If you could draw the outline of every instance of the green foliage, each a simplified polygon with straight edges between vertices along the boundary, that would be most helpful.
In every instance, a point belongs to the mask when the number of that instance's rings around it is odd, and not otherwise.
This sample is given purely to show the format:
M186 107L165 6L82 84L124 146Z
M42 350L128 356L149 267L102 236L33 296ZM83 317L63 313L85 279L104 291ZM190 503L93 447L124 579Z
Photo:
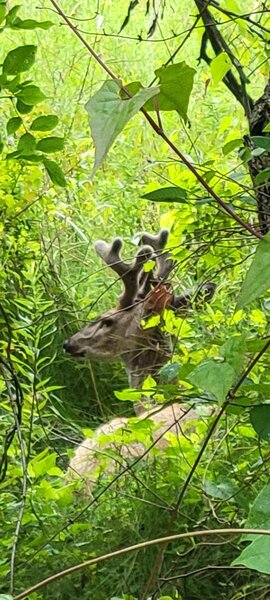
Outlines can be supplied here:
M248 128L241 109L221 81L230 68L238 79L234 65L223 52L216 58L207 43L210 67L201 60L202 20L194 29L194 8L186 0L177 11L165 2L163 19L148 38L151 16L139 2L127 26L127 38L116 38L127 2L107 3L105 14L89 15L89 7L67 1L65 11L94 34L99 54L135 94L131 100L119 92L119 83L105 79L67 27L51 27L52 11L30 9L25 2L21 7L0 2L1 43L0 238L0 436L5 458L1 464L0 507L2 528L0 560L1 600L8 600L13 578L14 596L41 579L79 562L145 540L173 533L221 527L242 526L251 507L246 527L269 528L269 493L267 464L269 451L269 350L254 366L235 393L227 395L265 345L268 334L269 308L268 285L269 259L268 236L259 244L215 206L209 196L160 138L154 135L138 110L146 108L219 196L247 221L257 224L256 206L247 167L253 149L240 162L238 152ZM92 241L120 235L128 243L137 231L157 231L159 224L170 229L169 248L175 261L172 277L175 294L206 281L215 281L218 290L211 304L176 315L170 309L157 318L165 333L174 335L172 360L162 368L158 385L149 377L143 387L143 395L160 403L181 402L201 415L187 427L180 423L180 439L167 431L165 448L152 447L150 460L139 461L119 455L118 445L138 441L146 448L153 446L154 424L149 420L129 419L126 429L103 436L103 447L96 453L100 461L93 496L85 495L85 483L68 478L66 472L73 450L87 434L92 440L97 426L118 415L133 416L132 403L141 399L141 391L126 390L127 378L120 364L85 364L72 361L62 353L63 340L106 309L116 305L120 287L113 273L102 268L92 249ZM149 593L161 600L206 600L214 597L229 600L268 594L269 537L221 538L214 535L210 543L188 539L166 547L160 572ZM36 600L81 598L137 600L142 596L158 555L156 547L105 562L49 585L30 597ZM221 32L250 76L248 91L256 99L262 91L267 77L265 46L245 19L230 18L209 5L218 17ZM203 443L224 399L230 402L198 462ZM261 135L252 139L257 155L265 157L270 145ZM94 141L89 140L84 106L90 94L91 119ZM162 66L179 46L178 33L189 32L172 65ZM95 170L110 149L109 158L89 181L96 148ZM106 471L112 456L118 459L118 470L113 474ZM257 175L256 186L269 179L267 167ZM171 523L180 492L185 491L177 518ZM131 261L137 248L126 242L126 258ZM226 2L226 9L241 12L236 2ZM266 26L266 14L253 15L254 19ZM245 11L251 15L254 4L248 0ZM158 87L150 85L154 73L158 78ZM57 153L64 170L50 156ZM227 571L231 564L249 567ZM151 319L141 326L153 326ZM12 554L16 565L12 575ZM113 446L105 451L108 440Z

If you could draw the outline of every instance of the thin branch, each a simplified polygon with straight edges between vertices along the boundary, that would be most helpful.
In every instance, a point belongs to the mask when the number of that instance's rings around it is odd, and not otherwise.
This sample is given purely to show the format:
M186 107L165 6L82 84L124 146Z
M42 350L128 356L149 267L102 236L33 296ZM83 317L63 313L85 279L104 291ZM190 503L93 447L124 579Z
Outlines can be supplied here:
M182 533L149 540L130 546L121 549L86 561L82 563L73 566L57 573L41 581L14 597L13 600L21 600L32 593L64 577L77 572L88 567L129 553L138 551L155 545L164 545L180 539L191 539L203 536L220 535L242 535L246 534L261 535L265 535L270 536L270 530L263 529L241 528L226 528L222 529L199 530Z
M212 197L215 199L218 204L227 214L241 225L241 226L258 239L262 239L263 236L247 223L246 223L221 199L214 191L197 171L187 158L186 158L167 136L163 129L161 129L144 108L140 108L141 111L155 132L161 137L180 159ZM119 81L119 77L116 76L92 48L58 5L55 0L50 0L58 13L64 20L99 64L113 80ZM121 86L122 91L129 97L133 96L125 86Z

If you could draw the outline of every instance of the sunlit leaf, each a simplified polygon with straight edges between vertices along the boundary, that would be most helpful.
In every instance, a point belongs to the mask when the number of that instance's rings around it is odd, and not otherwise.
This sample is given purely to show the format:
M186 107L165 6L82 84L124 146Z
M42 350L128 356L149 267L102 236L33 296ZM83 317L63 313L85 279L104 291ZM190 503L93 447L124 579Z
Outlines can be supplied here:
M32 154L34 153L36 146L36 141L34 137L29 133L25 133L25 134L21 136L18 142L18 151L25 155Z
M34 63L37 50L37 46L31 45L27 45L18 47L8 53L4 60L3 67L3 72L9 75L15 75L23 72L29 70Z
M226 363L219 363L213 360L208 360L208 361L200 364L188 375L187 380L194 385L203 390L210 392L216 396L217 400L221 403L223 402L235 379L235 372L232 366Z
M22 20L21 18L17 17L10 26L13 29L32 30L38 28L45 30L47 30L53 26L53 22L49 21L42 21L40 22L33 19L28 19Z
M35 105L42 101L46 98L45 94L41 91L39 87L35 85L29 85L20 90L16 95L19 100L27 105Z
M230 69L232 65L230 58L226 52L222 52L212 60L210 65L211 75L212 73L213 84L216 85L222 80Z
M257 249L253 260L243 283L238 300L236 308L236 311L244 307L263 294L266 290L270 288L270 232L264 236L264 238L259 241Z
M126 100L122 100L119 94L120 88L120 82L113 80L109 80L104 83L98 92L92 96L85 106L88 113L90 127L95 147L95 161L92 176L103 161L112 145L119 134L131 118L135 115L148 99L157 93L157 88L151 88L139 91L133 98Z

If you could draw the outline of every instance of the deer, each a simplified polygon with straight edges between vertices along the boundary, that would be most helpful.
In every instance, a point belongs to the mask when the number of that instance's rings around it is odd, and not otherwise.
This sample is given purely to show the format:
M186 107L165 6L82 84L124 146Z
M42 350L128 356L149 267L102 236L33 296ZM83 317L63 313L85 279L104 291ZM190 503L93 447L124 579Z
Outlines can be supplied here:
M140 247L131 263L121 259L122 239L117 237L109 244L103 240L95 241L94 248L99 257L117 274L123 284L123 291L119 298L117 306L105 312L74 334L64 342L64 351L74 358L83 358L110 361L120 360L124 364L128 377L129 387L133 389L141 389L144 381L149 375L158 381L161 368L168 362L172 354L172 339L163 328L163 315L166 308L184 317L192 307L198 308L203 304L212 300L216 287L214 283L207 282L180 295L174 293L172 285L167 279L175 264L166 248L169 233L168 229L162 229L157 235L143 233L140 237ZM138 421L144 421L150 435L150 445L162 449L168 445L167 432L173 433L178 436L185 434L185 427L198 419L199 414L197 409L177 403L166 406L157 406L142 394L141 401L134 403L135 418L118 417L98 427L91 438L84 440L77 448L69 466L69 473L74 474L83 480L89 493L104 470L106 476L115 472L117 464L123 466L127 461L148 455L145 445L129 436L129 427ZM101 457L106 456L106 452L110 455L105 468ZM118 454L113 460L110 450L116 450ZM158 317L151 326L152 316ZM117 442L113 439L118 429Z

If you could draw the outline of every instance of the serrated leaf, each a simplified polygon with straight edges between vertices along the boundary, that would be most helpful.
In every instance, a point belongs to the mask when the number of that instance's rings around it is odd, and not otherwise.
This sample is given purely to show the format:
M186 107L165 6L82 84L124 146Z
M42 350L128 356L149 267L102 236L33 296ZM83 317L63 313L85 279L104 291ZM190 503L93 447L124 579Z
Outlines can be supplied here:
M38 117L32 122L32 123L30 127L31 130L36 131L49 131L53 129L57 126L59 122L59 118L55 115L46 115Z
M270 137L268 136L252 136L251 139L257 147L262 148L268 152L270 152Z
M224 78L226 74L230 69L232 65L231 59L230 58L226 52L222 52L212 60L210 66L211 73L213 81L213 84L216 85Z
M27 114L32 111L33 107L33 106L28 105L24 103L20 100L17 100L16 107L19 113L22 114Z
M34 137L29 133L25 133L27 134L22 135L19 140L18 142L18 146L17 148L19 152L27 156L29 153L29 155L34 153L36 146L36 141Z
M31 45L27 45L18 47L8 53L4 60L3 67L3 72L9 75L15 75L23 72L29 70L34 63L37 50L37 46Z
M157 88L146 89L138 92L133 98L126 100L122 100L119 94L120 86L120 82L114 80L110 80L105 82L97 93L87 102L86 107L89 117L89 123L95 147L95 161L92 173L92 177L104 160L110 148L119 134L131 118L135 115L148 99L157 93Z
M236 308L236 311L241 309L260 296L268 289L270 288L270 232L268 232L263 239L259 241L255 255L242 285Z
M52 153L63 150L64 146L65 139L64 138L52 136L52 137L45 138L37 142L37 150L46 153Z
M64 174L62 170L56 162L48 159L47 158L43 158L43 163L48 174L52 182L53 183L60 186L61 187L65 187L67 184Z
M16 95L19 100L27 105L31 105L32 106L37 104L42 101L46 98L45 94L41 91L39 87L35 85L28 85L20 91Z
M270 442L270 404L261 404L253 407L250 412L250 420L253 427L256 432L260 438Z
M24 121L20 118L22 117L14 117L9 119L6 126L8 135L10 135L16 132L19 128L23 122Z
M226 363L218 363L213 360L210 360L199 365L188 375L187 380L200 389L210 392L216 396L217 400L221 403L225 400L227 394L232 386L235 379L235 372L232 366Z
M159 202L172 202L187 203L187 192L184 188L178 187L174 187L170 187L160 188L151 192L145 194L141 196L141 197L150 201Z
M13 29L32 30L38 28L45 30L47 30L54 25L54 23L50 21L44 21L40 22L33 19L29 19L23 20L21 18L17 17L10 26Z

